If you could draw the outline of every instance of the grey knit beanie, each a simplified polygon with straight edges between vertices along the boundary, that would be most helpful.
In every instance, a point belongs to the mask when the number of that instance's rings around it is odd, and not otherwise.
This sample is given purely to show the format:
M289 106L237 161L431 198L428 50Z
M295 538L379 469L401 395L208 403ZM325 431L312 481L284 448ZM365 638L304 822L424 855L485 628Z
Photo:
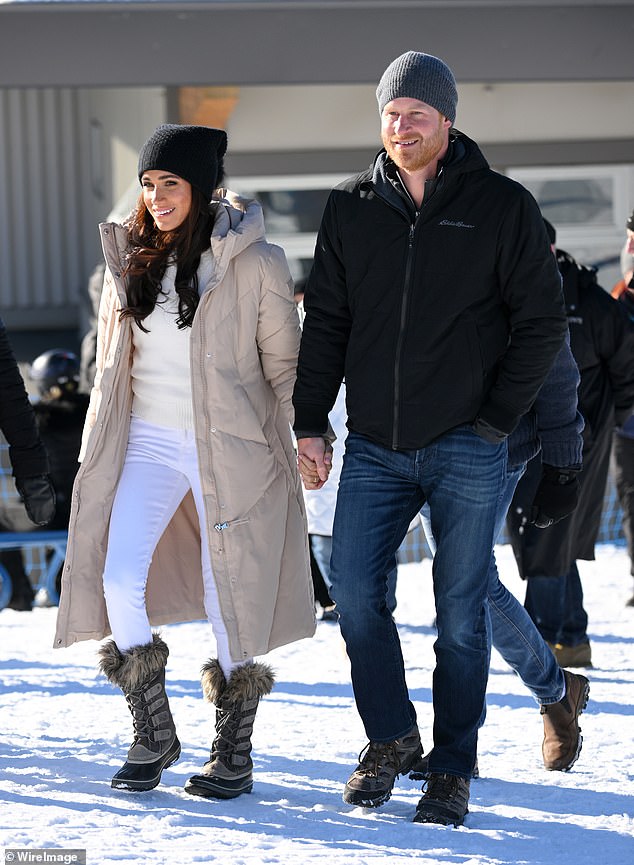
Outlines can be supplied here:
M447 65L437 57L420 52L408 51L397 58L389 65L383 74L376 91L380 113L387 103L394 99L404 97L417 99L433 107L453 123L455 119L458 96L454 75Z
M142 147L138 160L138 172L139 182L145 171L154 170L168 171L186 180L203 193L207 201L211 200L214 190L220 186L224 177L224 156L227 146L227 136L224 130L203 126L164 124L157 128Z

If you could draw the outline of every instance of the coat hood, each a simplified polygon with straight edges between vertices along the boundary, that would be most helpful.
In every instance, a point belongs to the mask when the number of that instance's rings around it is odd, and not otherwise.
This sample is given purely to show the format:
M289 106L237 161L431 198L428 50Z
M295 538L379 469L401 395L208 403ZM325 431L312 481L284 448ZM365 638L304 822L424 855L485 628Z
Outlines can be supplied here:
M214 259L215 271L214 284L222 279L231 260L254 243L265 241L265 231L262 207L256 200L243 198L227 190L218 190L219 198L213 200L211 206L217 210L211 238L211 251Z
M219 189L210 206L216 214L211 237L211 249L215 263L216 283L222 278L231 260L252 244L265 241L265 231L262 207L256 200L242 197L226 189ZM124 267L127 248L127 229L125 223L107 222L99 225L102 238L102 244L106 262L112 271ZM113 247L107 239L110 234L114 236L119 261L113 261ZM125 297L120 298L125 303Z

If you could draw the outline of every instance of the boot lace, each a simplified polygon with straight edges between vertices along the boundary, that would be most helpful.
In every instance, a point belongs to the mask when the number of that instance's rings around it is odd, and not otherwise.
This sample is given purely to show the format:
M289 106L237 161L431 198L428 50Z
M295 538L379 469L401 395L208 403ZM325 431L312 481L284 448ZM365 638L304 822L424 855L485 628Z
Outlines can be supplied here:
M448 774L433 774L424 787L425 793L425 798L436 799L442 801L450 801L455 797L459 787L461 779L457 776Z
M212 759L217 756L228 756L235 747L235 741L240 717L238 713L227 711L218 710L216 721L216 736L212 744Z
M388 742L382 743L370 741L367 746L363 749L359 755L359 766L357 770L357 774L372 777L378 777L391 769L397 772L400 768L400 759L395 742Z
M135 745L141 741L149 743L152 742L152 736L153 728L150 722L150 713L149 708L143 697L145 691L143 690L129 692L126 696L129 709L132 715L134 732L133 745Z

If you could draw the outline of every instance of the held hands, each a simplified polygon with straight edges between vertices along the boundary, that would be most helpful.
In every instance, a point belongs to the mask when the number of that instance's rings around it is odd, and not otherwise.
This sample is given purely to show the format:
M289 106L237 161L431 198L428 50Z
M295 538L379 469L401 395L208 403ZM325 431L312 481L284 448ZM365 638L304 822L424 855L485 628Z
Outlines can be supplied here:
M542 468L542 477L533 501L528 522L539 528L546 528L560 521L573 512L578 502L579 494L578 470L559 468L544 464Z
M297 440L298 460L298 467L305 489L310 490L320 489L327 480L332 466L332 446L321 437L301 438Z
M48 475L42 475L33 477L15 478L15 485L26 510L29 519L38 526L47 526L53 518L55 513L56 499L54 488Z

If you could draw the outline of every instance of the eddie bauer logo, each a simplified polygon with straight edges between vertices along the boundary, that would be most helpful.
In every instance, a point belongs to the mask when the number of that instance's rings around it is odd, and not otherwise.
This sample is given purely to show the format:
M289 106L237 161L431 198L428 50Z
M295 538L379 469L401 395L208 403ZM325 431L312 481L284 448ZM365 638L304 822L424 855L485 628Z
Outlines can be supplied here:
M444 219L438 224L449 226L461 228L466 228L471 229L475 228L475 225L465 223L461 221L455 221Z

